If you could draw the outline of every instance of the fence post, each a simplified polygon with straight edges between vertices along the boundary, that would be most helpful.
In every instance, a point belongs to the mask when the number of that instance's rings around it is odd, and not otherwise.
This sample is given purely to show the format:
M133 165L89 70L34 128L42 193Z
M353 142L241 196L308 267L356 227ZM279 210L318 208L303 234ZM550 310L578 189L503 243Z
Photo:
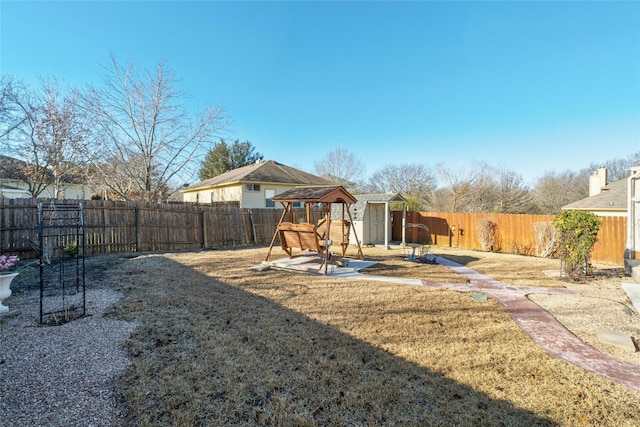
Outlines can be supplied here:
M205 209L201 211L202 217L202 230L203 240L202 238L203 244L203 248L208 248L208 243L206 221L207 217Z
M257 238L255 224L252 211L251 209L248 209L249 214L249 218L253 236L253 241L254 245L257 245Z
M136 252L141 252L140 243L140 210L139 210L137 202L134 202L135 224L134 222L135 234L135 248Z

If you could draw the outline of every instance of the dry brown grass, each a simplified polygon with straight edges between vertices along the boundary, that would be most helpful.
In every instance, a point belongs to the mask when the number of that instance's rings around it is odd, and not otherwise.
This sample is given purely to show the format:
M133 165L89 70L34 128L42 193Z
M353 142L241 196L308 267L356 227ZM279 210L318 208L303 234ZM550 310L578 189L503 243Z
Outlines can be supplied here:
M463 293L363 280L352 281L280 271L258 272L247 268L262 261L266 248L139 256L122 263L113 277L126 295L112 310L113 315L138 321L140 325L127 344L133 363L121 383L130 425L280 425L284 426L347 425L601 425L630 426L640 424L640 394L547 355L523 333L495 300L480 302ZM533 285L532 274L546 286L561 286L537 270L554 268L533 258L493 265L480 253L451 252L443 255L507 283ZM367 258L376 258L382 264L371 272L440 281L465 281L436 265L406 263L393 250L387 255L366 249ZM525 260L537 263L526 274Z
M438 247L431 250L431 255L439 255L503 282L521 286L555 287L562 286L564 284L542 273L548 270L560 272L560 265L558 260L546 259L507 254L502 254L443 247ZM456 283L461 282L466 282L467 279L453 272L445 266L417 263L410 263L405 260L404 252L399 249L386 250L377 248L365 248L367 260L375 260L378 264L363 271L364 273L431 280Z

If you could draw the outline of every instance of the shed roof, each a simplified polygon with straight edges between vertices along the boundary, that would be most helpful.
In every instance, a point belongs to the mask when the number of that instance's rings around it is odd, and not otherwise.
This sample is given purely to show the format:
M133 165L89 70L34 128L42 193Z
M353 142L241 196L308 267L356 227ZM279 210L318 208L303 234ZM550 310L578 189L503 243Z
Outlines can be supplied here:
M368 193L366 194L359 194L355 196L357 198L357 202L351 206L351 214L354 221L359 221L363 220L367 204L401 202L406 202L406 199L398 193ZM333 210L332 215L335 216L339 215L339 212Z
M229 171L214 177L192 185L183 190L183 192L195 191L200 189L240 183L273 183L295 185L330 185L332 182L324 178L284 165L272 160L268 160L255 163Z
M609 211L627 211L627 194L628 180L627 178L610 183L603 187L601 193L577 201L561 207L564 210Z
M314 186L299 186L279 194L272 198L273 201L280 202L286 202L301 201L307 203L341 203L354 204L356 200L344 187L333 185L319 185Z
M358 203L373 203L402 202L406 202L406 199L398 193L369 193L365 194L357 194L356 197L358 199Z

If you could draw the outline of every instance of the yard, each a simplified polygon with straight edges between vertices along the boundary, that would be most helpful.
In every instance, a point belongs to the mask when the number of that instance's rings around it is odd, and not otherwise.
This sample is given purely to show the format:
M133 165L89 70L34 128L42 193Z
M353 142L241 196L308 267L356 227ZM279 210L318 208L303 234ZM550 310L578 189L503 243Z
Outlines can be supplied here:
M99 257L90 259L89 289L117 289L123 297L107 309L106 318L134 322L133 332L125 344L130 363L115 385L124 425L281 425L285 426L346 425L603 425L630 426L640 424L640 394L550 356L531 341L495 300L477 301L465 293L364 280L346 280L274 270L260 272L248 269L264 259L266 248L139 255L131 258ZM600 267L587 283L573 284L551 277L559 268L559 261L440 248L435 252L503 282L517 285L576 288L581 294L561 301L555 296L535 296L536 302L548 308L568 328L591 345L615 357L640 366L640 356L598 343L593 330L598 325L640 335L638 313L629 314L628 305L620 291L621 269ZM364 248L366 258L379 262L363 273L462 283L464 278L439 265L406 262L398 251ZM18 314L3 325L3 339L19 336ZM27 289L14 297L25 301L33 297L34 291Z

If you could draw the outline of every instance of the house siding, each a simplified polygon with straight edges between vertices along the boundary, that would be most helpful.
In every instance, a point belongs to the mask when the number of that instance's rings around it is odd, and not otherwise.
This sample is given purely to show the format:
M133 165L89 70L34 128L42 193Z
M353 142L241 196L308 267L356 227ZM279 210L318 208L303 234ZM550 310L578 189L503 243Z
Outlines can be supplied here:
M183 202L202 203L221 202L238 201L243 208L255 209L266 207L266 198L265 193L267 189L274 189L276 195L295 187L298 185L287 185L264 183L254 183L261 186L259 191L248 191L245 183L228 186L197 191L183 192ZM274 208L281 209L281 205L276 203Z
M264 183L260 183L260 191L247 191L245 186L242 187L242 206L246 208L251 208L253 209L266 207L266 196L265 194L267 189L275 190L275 195L280 194L297 186L298 185L287 185ZM278 203L277 203L271 208L282 209L282 206Z
M261 186L259 191L251 191L247 190L246 185L242 185L242 197L241 206L251 209L260 208L264 208L266 203L265 200L265 184L257 184Z
M239 184L238 185L230 186L211 189L206 189L199 191L183 193L183 202L201 203L224 202L236 201L239 202L242 200L241 193L242 195L242 188Z
M209 191L209 197L206 199L201 199L201 201L212 202L220 202L237 201L241 201L242 197L242 188L239 184L234 186L231 186L214 189Z
M89 200L92 196L92 192L87 188L83 186L79 185L68 185L59 190L58 199ZM55 190L53 187L49 186L38 195L39 198L55 198Z
M29 187L27 183L21 181L11 180L0 180L0 190L5 198L30 198L32 197L29 191ZM60 199L86 200L90 200L93 194L91 190L88 186L80 184L66 184L61 187L57 198ZM49 185L36 196L39 198L55 198L55 190L54 186ZM2 188L3 184L15 188Z

